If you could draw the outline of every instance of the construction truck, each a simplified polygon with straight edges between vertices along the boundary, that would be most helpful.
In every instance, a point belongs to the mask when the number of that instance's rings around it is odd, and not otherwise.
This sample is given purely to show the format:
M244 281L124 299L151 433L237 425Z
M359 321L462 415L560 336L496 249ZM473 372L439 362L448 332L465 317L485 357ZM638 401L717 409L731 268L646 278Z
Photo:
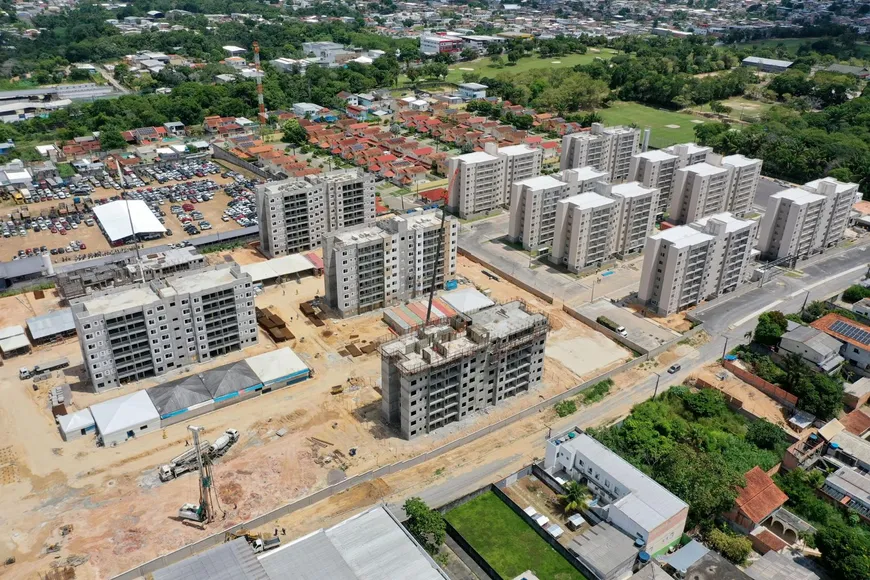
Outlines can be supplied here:
M225 541L228 542L240 538L245 538L255 553L267 551L277 547L281 544L279 536L265 537L261 534L252 532L244 527L235 532L227 532L225 535Z
M194 446L174 458L167 464L161 465L158 469L158 474L161 481L166 482L189 471L194 471L198 470L197 450ZM202 441L199 446L199 451L204 459L211 461L225 454L229 449L239 438L239 432L235 429L227 429L212 445L207 441Z
M173 459L167 464L162 465L158 469L159 478L162 482L166 482L187 472L196 470L198 467L195 447L191 448ZM200 451L205 455L210 446L210 441L203 441L200 445Z
M35 375L65 368L69 366L69 360L65 357L60 359L38 364L31 369L27 367L21 367L19 370L19 376L20 380L24 380L30 378Z

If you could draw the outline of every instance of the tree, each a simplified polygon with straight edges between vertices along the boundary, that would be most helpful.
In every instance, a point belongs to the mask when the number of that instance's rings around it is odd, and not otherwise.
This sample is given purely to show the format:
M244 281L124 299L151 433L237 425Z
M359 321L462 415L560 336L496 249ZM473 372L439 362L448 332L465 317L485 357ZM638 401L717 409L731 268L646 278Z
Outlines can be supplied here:
M774 450L779 446L786 442L785 432L778 426L764 419L754 421L750 424L745 437L747 441L762 449Z
M772 346L776 344L787 328L787 321L784 315L778 311L771 311L759 315L758 322L754 334L754 340L761 344Z
M706 534L706 538L712 547L723 555L726 559L735 564L742 565L753 549L751 540L747 537L743 536L739 536L719 529L714 529Z
M866 297L870 297L870 288L867 288L856 283L845 290L842 295L842 300L847 303L851 304L859 301Z
M591 496L588 488L573 480L568 482L564 486L565 494L559 496L565 513L576 512L583 508L587 499Z
M689 392L683 397L686 407L697 417L713 417L720 416L727 412L727 406L723 396L718 390L712 389L704 389L695 393Z
M492 66L496 68L500 68L503 67L504 62L502 57L499 53L490 57L491 65Z
M503 51L501 44L502 43L494 42L487 45L486 50L487 55L490 56L501 55Z
M476 59L478 55L477 51L469 47L465 47L460 53L460 59L464 61L470 61Z
M446 537L446 526L442 515L438 512L429 508L423 500L417 497L411 497L404 504L404 509L409 518L405 526L411 533L430 554L437 554Z
M100 132L100 143L102 151L121 150L126 149L128 144L121 134L120 130L115 127L105 127Z
M307 143L307 132L305 128L301 126L297 119L288 119L282 127L283 134L282 141L286 143L290 143L298 146Z
M816 545L822 554L821 559L824 566L837 578L870 578L870 537L860 529L851 528L839 523L818 530L815 536Z

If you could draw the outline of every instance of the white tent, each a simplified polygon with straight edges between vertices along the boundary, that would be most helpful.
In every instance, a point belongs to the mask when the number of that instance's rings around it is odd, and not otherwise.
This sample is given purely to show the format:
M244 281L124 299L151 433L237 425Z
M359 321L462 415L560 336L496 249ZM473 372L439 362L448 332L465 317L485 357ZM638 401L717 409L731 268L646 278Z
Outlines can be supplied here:
M308 378L310 371L307 365L288 346L277 350L268 352L248 358L246 361L262 383L264 393Z
M241 266L242 273L251 275L253 282L260 282L266 280L273 280L282 276L289 276L304 272L309 272L315 269L315 265L303 254L292 254L290 255L274 258L264 262L254 263Z
M59 428L62 438L66 441L73 440L94 431L95 427L95 423L90 409L87 408L74 413L57 417Z
M158 429L160 425L160 416L147 391L143 390L135 393L92 405L90 409L104 445L108 446L114 444L123 442L140 434L145 434Z
M140 200L119 200L94 207L94 213L110 241L114 242L129 237L134 233L138 234L153 233L164 233L166 229L153 214L144 201Z

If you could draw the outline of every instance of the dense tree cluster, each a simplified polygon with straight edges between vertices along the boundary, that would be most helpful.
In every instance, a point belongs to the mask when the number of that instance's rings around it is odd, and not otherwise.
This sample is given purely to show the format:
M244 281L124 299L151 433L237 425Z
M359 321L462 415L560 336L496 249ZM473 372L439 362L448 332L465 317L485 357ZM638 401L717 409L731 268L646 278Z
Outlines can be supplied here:
M503 72L494 78L484 77L479 81L488 86L488 94L498 96L515 104L533 107L537 109L555 111L561 114L575 112L581 109L593 109L601 107L609 97L608 87L603 81L594 79L586 74L563 69L547 69L541 68L518 73Z
M762 122L737 129L725 123L706 123L694 128L698 143L711 146L719 153L728 154L739 153L764 160L764 171L766 175L798 183L802 183L828 175L843 181L859 183L862 192L870 192L870 97L863 96L817 112L800 112L783 107L774 107L762 116Z
M758 465L766 470L777 464L786 445L784 440L773 449L763 449L747 440L748 421L730 410L720 392L711 390L693 392L685 387L674 387L661 396L636 406L629 417L620 425L591 431L597 439L670 490L689 504L689 526L712 524L715 517L730 510L739 486L744 483L743 474Z

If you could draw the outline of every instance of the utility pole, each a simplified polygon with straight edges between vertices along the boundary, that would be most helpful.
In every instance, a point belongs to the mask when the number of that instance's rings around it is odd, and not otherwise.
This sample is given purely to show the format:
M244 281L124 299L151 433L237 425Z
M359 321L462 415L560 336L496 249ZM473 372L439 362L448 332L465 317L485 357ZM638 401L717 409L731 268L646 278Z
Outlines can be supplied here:
M655 386L653 399L655 399L657 395L658 387L659 389L659 384L661 377L660 373L655 372L654 373L657 377Z
M801 310L801 316L803 316L810 294L810 290L806 290L806 294Z
M727 336L725 336L725 344L723 348L723 352L722 357L724 359L727 353L727 349L729 337Z

